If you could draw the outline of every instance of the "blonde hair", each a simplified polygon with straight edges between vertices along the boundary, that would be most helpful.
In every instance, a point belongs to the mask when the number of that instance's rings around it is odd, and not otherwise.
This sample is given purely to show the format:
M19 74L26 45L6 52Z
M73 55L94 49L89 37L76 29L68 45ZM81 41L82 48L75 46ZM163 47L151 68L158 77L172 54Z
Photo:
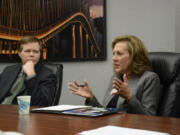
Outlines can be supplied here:
M131 74L136 75L141 75L146 71L150 71L152 70L151 63L149 59L149 55L143 43L138 37L131 35L123 35L125 36L120 36L114 39L112 43L112 49L114 49L115 45L119 42L125 42L127 43L128 51L130 55L130 62L129 67L128 67L131 72Z
M26 36L22 38L19 42L19 46L18 51L21 52L23 48L23 45L29 43L37 43L35 42L39 43L40 51L42 53L43 46L40 40L37 38L33 36Z

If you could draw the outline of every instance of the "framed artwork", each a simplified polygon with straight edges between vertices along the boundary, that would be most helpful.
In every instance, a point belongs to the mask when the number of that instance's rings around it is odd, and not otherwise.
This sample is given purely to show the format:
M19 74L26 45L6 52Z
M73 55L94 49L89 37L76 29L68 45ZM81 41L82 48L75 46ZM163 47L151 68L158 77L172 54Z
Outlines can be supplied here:
M15 0L1 0L0 3L0 62L11 62L18 61L18 42L23 36L27 36L31 35L35 36L42 41L43 45L42 57L44 61L75 61L98 60L106 60L106 1L104 0L26 0L28 1L22 0L23 1Z

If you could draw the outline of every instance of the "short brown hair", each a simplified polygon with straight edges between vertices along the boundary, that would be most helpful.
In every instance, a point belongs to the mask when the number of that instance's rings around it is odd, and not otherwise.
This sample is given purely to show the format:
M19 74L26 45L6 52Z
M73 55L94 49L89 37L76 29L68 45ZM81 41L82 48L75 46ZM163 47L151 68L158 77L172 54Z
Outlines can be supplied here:
M114 48L116 44L116 43L121 42L125 42L127 43L128 51L130 55L130 63L129 67L128 67L133 75L140 75L144 73L146 71L150 71L152 70L151 63L149 59L149 55L143 43L138 37L131 35L123 35L125 36L120 36L114 39L112 43L112 49L114 49Z
M23 48L23 45L29 43L37 43L35 42L39 43L40 48L40 52L42 52L43 46L40 40L37 38L33 36L26 36L22 38L19 42L19 46L18 51L21 52Z

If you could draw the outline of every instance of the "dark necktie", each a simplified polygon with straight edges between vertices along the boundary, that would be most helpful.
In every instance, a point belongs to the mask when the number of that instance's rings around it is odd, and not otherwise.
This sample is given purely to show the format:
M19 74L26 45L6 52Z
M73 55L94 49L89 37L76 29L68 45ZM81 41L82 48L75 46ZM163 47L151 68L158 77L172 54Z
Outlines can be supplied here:
M17 96L19 92L23 85L25 79L25 75L23 72L21 79L20 77L20 81L18 83L16 88L12 94L7 101L6 104L11 104L16 96Z
M112 99L110 101L107 106L107 108L116 108L117 103L119 96L120 95L114 95Z

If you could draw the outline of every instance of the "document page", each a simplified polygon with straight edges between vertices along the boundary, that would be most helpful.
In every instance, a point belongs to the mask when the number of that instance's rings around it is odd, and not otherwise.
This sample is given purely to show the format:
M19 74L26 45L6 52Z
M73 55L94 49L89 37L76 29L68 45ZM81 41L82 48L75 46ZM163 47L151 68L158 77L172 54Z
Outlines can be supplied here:
M171 135L167 133L158 132L147 130L142 130L138 129L128 128L121 127L108 125L108 126L103 127L92 130L84 131L79 133L78 135Z
M47 113L60 114L73 115L80 116L95 117L107 115L117 113L116 109L111 108L107 109L103 108L99 108L90 106L78 105L57 105L55 106L46 107L40 108L35 108L31 110L31 112L42 113Z
M42 110L53 111L62 111L75 109L80 108L88 108L91 106L87 106L73 105L55 105L57 106L52 106L40 108L31 109L33 110L37 110L38 111Z

